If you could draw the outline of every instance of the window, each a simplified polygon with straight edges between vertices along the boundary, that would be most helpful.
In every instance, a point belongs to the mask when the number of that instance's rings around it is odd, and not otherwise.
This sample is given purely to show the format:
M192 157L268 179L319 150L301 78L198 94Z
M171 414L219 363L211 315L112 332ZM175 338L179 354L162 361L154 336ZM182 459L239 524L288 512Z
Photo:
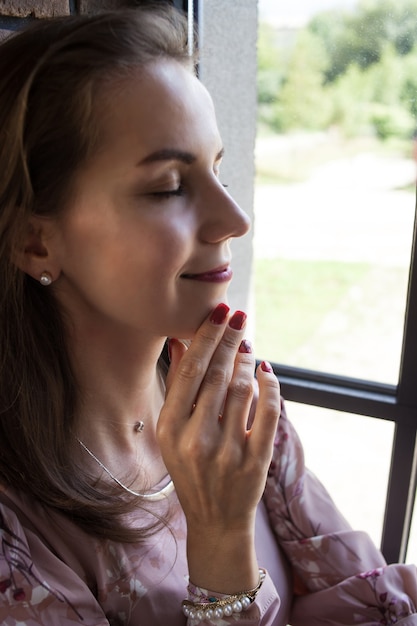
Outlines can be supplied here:
M282 385L283 395L292 403L290 415L302 437L307 456L314 464L319 446L323 446L320 457L330 459L328 466L317 471L349 520L357 526L365 527L381 545L388 562L416 559L407 547L416 488L417 366L417 264L414 221L417 165L415 159L417 44L415 29L417 7L408 0L367 3L343 0L322 1L323 11L309 12L310 3L298 0L286 5L269 0L260 0L258 97L259 113L256 153L257 181L255 196L254 285L256 308L256 345L259 356L271 360ZM367 495L354 500L346 485L360 479ZM343 473L337 490L328 483L337 465ZM330 462L341 439L344 445ZM340 454L349 451L343 468ZM342 486L346 499L337 500ZM375 505L366 510L373 493ZM378 504L386 499L385 512Z

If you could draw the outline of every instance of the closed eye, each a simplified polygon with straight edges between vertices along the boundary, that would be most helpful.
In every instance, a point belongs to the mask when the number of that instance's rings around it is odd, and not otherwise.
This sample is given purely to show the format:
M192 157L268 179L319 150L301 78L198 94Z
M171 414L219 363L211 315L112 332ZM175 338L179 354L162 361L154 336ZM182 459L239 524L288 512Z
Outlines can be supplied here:
M160 199L166 199L175 196L180 196L184 195L185 191L185 189L183 185L179 185L177 188L169 190L165 190L161 191L153 192L150 193L151 196L156 197Z

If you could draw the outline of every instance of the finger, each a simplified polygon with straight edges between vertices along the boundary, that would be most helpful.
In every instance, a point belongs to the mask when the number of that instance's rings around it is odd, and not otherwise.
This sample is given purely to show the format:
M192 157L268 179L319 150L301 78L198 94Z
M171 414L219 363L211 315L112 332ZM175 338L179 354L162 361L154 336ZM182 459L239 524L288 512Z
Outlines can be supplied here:
M246 320L246 314L237 310L230 319L211 359L195 400L196 404L192 420L201 422L201 427L205 426L210 427L218 422L218 417L223 411L229 390L229 386L232 379L239 347L241 343Z
M242 339L235 360L235 364L232 377L228 387L226 400L223 412L222 425L224 429L225 436L229 435L235 437L240 436L242 440L246 437L246 433L248 426L248 421L254 393L255 371L255 360L250 342Z
M249 413L247 429L250 430L252 426L254 419L258 400L259 394L259 385L257 380L254 376L253 383L253 395L250 409Z
M158 429L160 436L163 430L167 429L172 432L181 427L185 421L189 419L194 403L212 357L223 335L230 309L226 304L219 304L198 330L188 350L179 359L177 349L174 342L174 358L173 373L169 380L170 387L158 423Z
M185 343L174 338L170 338L169 341L168 346L170 363L166 379L166 391L168 392L171 386L176 370L181 359L187 350Z
M260 458L270 458L272 455L272 451L280 413L280 386L271 366L268 362L263 361L258 367L256 371L256 375L259 387L259 395L253 423L249 436L249 441L253 454L262 456Z

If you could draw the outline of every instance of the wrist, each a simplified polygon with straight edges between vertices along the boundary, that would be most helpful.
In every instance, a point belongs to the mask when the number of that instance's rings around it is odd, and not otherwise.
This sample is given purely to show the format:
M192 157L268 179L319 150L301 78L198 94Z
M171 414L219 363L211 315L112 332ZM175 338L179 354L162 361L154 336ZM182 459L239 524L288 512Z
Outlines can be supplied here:
M240 531L235 530L217 533L212 530L204 534L200 529L199 533L189 532L187 538L187 551L190 579L196 586L222 594L231 594L236 593L243 589L253 589L259 583L259 571L252 530Z

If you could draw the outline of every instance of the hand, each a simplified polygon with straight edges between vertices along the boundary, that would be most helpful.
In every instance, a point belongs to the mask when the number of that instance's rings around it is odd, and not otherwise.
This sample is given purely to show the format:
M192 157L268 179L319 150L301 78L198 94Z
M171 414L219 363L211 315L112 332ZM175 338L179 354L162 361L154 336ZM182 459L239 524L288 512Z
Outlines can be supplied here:
M259 396L252 426L247 430L248 420L252 404L255 359L246 342L242 343L245 315L238 311L229 318L227 306L221 304L197 331L189 350L177 341L171 342L171 365L167 381L167 397L158 422L157 435L164 461L171 476L187 520L190 575L194 583L214 590L223 581L223 589L216 589L228 593L257 585L258 572L253 541L256 508L262 496L272 452L280 407L279 386L274 374L259 367L257 373Z

